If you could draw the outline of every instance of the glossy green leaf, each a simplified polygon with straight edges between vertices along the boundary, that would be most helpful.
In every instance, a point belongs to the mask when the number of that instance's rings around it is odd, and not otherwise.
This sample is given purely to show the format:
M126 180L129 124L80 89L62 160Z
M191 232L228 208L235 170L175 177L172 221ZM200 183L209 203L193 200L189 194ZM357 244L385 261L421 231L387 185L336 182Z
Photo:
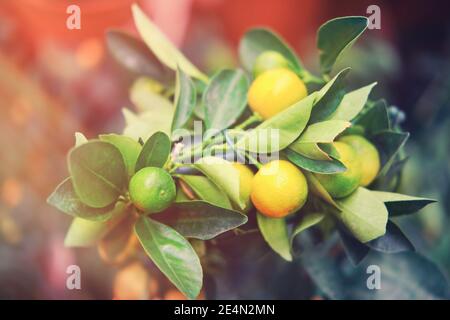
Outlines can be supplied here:
M169 225L179 232L182 236L189 238L194 238L202 240L209 240L223 233L243 225L247 222L247 216L234 210L216 206L205 201L197 200L192 201L176 202L170 210L154 217L157 219L160 217L161 221Z
M203 95L203 102L205 106L205 122L206 128L218 132L229 127L231 125L236 121L245 109L247 102L247 94L249 83L246 75L242 70L236 69L238 70L222 70L213 77L207 87Z
M202 285L203 277L203 273L198 256L188 241L175 230L161 223L144 216L141 216L135 225L135 231L144 249L147 254L159 269L184 295L190 299L195 299L200 292Z
M71 175L74 189L80 200L90 207L99 208L105 207L113 203L123 193L128 181L125 164L121 153L113 144L97 140L92 140L72 149L69 153L68 157L69 171Z
M383 131L378 133L372 137L372 141L375 145L380 155L381 167L379 175L381 176L384 175L389 168L399 151L403 146L406 142L409 136L409 133L390 131Z
M63 244L67 247L89 247L96 244L113 228L128 214L131 214L126 208L126 204L122 202L118 202L115 206L110 219L106 221L93 221L80 218L74 218L67 233Z
M128 70L136 74L140 74L148 76L159 81L166 82L169 76L167 68L163 66L142 41L133 36L129 33L117 30L111 30L106 32L106 43L108 48L115 60Z
M241 199L241 197L239 189L240 185L239 172L233 167L232 163L226 160L220 158L214 157L205 157L198 160L194 165L194 166L204 174L227 195L232 202L236 204L239 208L244 209L245 205L245 199Z
M365 105L367 101L369 95L372 89L376 84L375 82L371 84L356 90L350 92L344 95L341 101L336 110L328 119L333 120L344 120L349 121L355 118L361 111Z
M328 82L318 91L316 101L314 104L314 107L311 113L310 123L314 123L319 122L326 120L336 111L342 100L344 95L345 82L345 78L349 72L351 68L346 68L339 72L333 79Z
M289 107L285 110L266 120L254 129L246 132L236 143L236 147L242 150L246 150L259 153L269 153L278 151L283 149L290 145L294 140L298 138L305 128L308 122L315 98L316 94L313 93Z
M397 253L407 251L415 251L414 247L410 241L396 224L391 221L388 221L386 229L386 233L382 236L366 243L367 246L376 251L387 253Z
M187 59L176 47L143 12L137 4L132 4L132 10L133 16L136 27L140 35L146 44L161 62L173 70L176 70L178 66L181 69L187 74L202 81L207 82L208 80L207 76L204 74Z
M292 255L290 249L290 242L286 223L285 219L279 219L269 218L257 212L257 220L259 229L263 237L270 247L284 259L288 261L292 261Z
M262 28L255 28L246 32L242 38L239 45L239 55L241 63L247 71L252 72L256 58L265 51L276 51L283 55L290 63L290 64L297 73L303 70L301 63L291 47L278 35L272 31Z
M232 208L230 201L224 192L208 178L203 176L189 175L178 175L176 176L186 183L195 193L199 198L208 202L214 205L225 208L230 209Z
M139 153L140 153L142 148L140 144L135 140L129 137L121 135L113 134L107 134L105 135L100 135L99 139L110 143L117 147L117 149L121 152L127 169L128 175L130 177L135 173L135 167Z
M169 156L171 148L171 143L169 137L165 133L161 132L156 132L146 141L138 157L136 164L136 172L145 167L158 167L162 168L166 162Z
M355 124L364 128L367 135L371 136L379 132L389 130L390 128L390 122L387 108L385 100L379 100L370 108L355 119Z
M296 236L305 230L321 222L325 217L325 213L321 212L301 212L300 215L301 215L299 220L295 226L290 237L290 243L292 244Z
M286 155L291 162L299 167L308 171L318 173L325 174L329 174L343 172L347 169L344 164L339 161L335 159L327 160L317 160L308 158L304 156L289 149L288 148L285 152Z
M335 200L340 210L336 215L338 218L345 226L360 242L365 243L384 235L386 231L386 226L388 219L388 212L382 201L379 200L372 192L364 188L360 187L353 193L344 199Z
M436 200L425 198L415 197L397 193L386 192L380 191L373 191L373 193L380 201L384 202L389 212L390 216L398 216L413 213L421 209L427 205L436 202Z
M183 128L189 120L193 112L196 105L197 95L195 86L192 80L180 69L178 69L177 72L175 94L174 102L175 106L175 112L174 117L172 121L171 131L173 135L175 130Z
M62 183L58 185L52 194L48 197L47 202L49 204L61 211L69 215L89 220L99 221L103 221L108 219L111 217L114 204L103 208L92 208L88 206L81 202L74 190L72 183L71 178L66 178Z
M356 16L354 17L342 17L330 20L321 26L318 31L317 42L317 46L320 52L320 65L322 73L326 74L330 73L335 62L344 50L352 45L368 26L368 19L365 17L360 17Z

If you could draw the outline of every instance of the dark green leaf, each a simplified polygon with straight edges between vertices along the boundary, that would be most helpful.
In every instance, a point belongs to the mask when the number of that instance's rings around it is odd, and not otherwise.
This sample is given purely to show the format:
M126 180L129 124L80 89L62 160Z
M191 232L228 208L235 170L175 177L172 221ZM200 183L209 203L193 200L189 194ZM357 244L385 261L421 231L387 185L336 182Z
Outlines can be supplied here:
M236 121L245 109L247 102L248 79L242 70L236 69L238 70L223 70L218 73L212 78L205 91L203 96L203 100L205 107L205 124L207 129L213 130L212 134L216 133L227 128Z
M284 259L288 261L292 261L292 256L290 248L290 242L286 222L284 218L279 219L271 218L267 217L260 213L257 213L257 220L260 232L270 247Z
M136 172L145 167L163 167L167 160L169 156L171 148L171 143L169 137L165 133L161 132L156 132L147 140L142 149L139 155L136 165Z
M338 231L345 251L347 256L354 266L358 265L362 260L366 257L370 250L367 245L362 243L355 238L345 230L342 230L342 228L338 228Z
M382 236L374 240L367 242L366 245L372 249L380 252L387 253L397 253L405 251L415 251L414 247L407 237L403 233L400 228L391 221L388 221L386 228L386 233Z
M202 240L209 240L223 233L238 227L246 223L248 218L245 215L231 209L216 206L205 201L198 200L188 201L178 202L173 205L171 209L154 217L171 226L186 238L194 238Z
M335 173L342 172L346 171L346 166L339 161L335 159L327 160L317 160L308 158L304 156L289 149L286 149L285 153L289 160L296 165L301 168L311 172L326 174L330 174Z
M381 131L390 130L390 125L387 107L384 100L379 100L369 109L363 113L355 120L355 124L361 126L365 129L365 133L369 136L371 136Z
M142 148L140 144L135 140L129 137L121 135L113 134L108 134L106 135L100 135L99 139L110 143L117 147L117 149L121 152L127 169L128 175L130 177L135 173L135 167L139 153L140 153Z
M414 252L405 252L397 254L384 254L372 252L354 272L354 287L347 286L347 290L350 294L350 298L354 299L375 300L421 300L448 299L450 296L448 281L437 266L433 262ZM376 290L368 290L367 286L368 274L368 266L375 266L379 267L381 278L380 289Z
M390 131L381 131L373 136L372 140L377 148L380 155L381 167L379 175L382 176L388 170L390 165L399 151L406 142L409 136L409 133L405 133Z
M68 157L69 169L71 176L74 189L80 200L88 206L96 208L103 208L115 202L125 189L128 180L127 177L126 167L121 153L113 144L97 140L92 140L70 150Z
M356 16L354 17L342 17L331 20L325 23L319 28L317 40L317 46L320 52L320 64L322 73L326 74L330 73L335 62L344 50L352 45L368 26L368 19L365 17L360 17Z
M159 81L166 82L169 76L167 68L163 66L142 41L125 32L117 30L111 30L106 33L106 42L109 50L114 58L124 67L134 73L148 76Z
M373 191L373 194L381 201L383 201L389 212L390 216L399 216L408 214L413 213L421 209L427 205L436 202L436 200L424 198L414 197L406 195L395 193L379 191Z
M242 64L247 71L252 72L256 58L265 51L276 51L283 55L290 63L293 69L297 72L301 72L303 69L301 63L294 52L280 36L267 29L259 28L248 30L241 40L239 46L239 56Z
M311 116L310 123L314 123L324 121L334 113L340 104L344 96L345 78L351 68L346 68L339 72L335 77L322 87L318 92L317 98L312 111Z
M195 299L201 291L203 274L199 258L190 244L186 239L173 229L163 224L142 215L135 225L135 231L144 249L148 255L156 265L179 290L190 299Z
M315 248L302 253L300 257L302 266L322 294L331 299L337 300L346 298L348 293L344 279L339 269L336 259L332 259L331 254L324 253L322 249L320 248Z
M104 221L110 218L112 214L112 210L114 207L114 205L110 205L106 207L102 208L92 208L82 203L74 191L72 183L71 178L66 178L61 184L56 187L55 191L51 194L47 200L47 204L48 203L56 208L61 211L72 216L90 220Z
M196 105L196 101L197 97L195 86L193 82L182 70L178 69L177 72L176 84L174 104L175 104L175 112L174 117L172 123L171 130L172 134L176 130L184 127L189 120L191 116Z

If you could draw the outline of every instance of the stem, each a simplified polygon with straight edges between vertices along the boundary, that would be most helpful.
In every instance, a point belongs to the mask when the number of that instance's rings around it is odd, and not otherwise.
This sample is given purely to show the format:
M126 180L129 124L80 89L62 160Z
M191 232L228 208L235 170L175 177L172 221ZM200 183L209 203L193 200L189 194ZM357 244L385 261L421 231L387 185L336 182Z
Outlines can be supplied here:
M242 130L254 123L259 122L260 122L263 120L261 116L257 113L255 111L252 115L243 122L240 124L234 127L234 129L238 130Z
M321 78L314 75L307 71L304 71L302 74L302 80L306 83L320 84L324 84L326 81L326 79L325 78Z
M245 153L245 155L250 162L250 163L254 165L259 169L262 167L262 164L252 156L248 153Z

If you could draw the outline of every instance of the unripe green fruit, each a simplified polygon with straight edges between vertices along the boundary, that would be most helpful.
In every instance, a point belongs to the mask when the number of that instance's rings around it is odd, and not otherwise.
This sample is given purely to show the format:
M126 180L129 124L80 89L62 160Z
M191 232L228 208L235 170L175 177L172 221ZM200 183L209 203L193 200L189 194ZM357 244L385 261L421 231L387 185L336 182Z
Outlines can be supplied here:
M255 61L253 71L255 79L259 75L268 70L278 68L289 68L289 62L283 55L276 51L265 51L258 56Z
M376 148L373 144L363 137L359 135L349 135L343 137L338 140L349 145L353 148L361 162L362 177L360 184L362 186L367 186L371 184L376 177L380 169L380 159L379 154Z
M342 142L335 142L333 144L340 156L339 160L345 165L347 169L345 172L333 174L315 174L316 177L323 186L333 198L342 198L351 194L359 186L362 175L360 159L359 160L356 153L352 147Z
M146 213L153 213L162 211L170 206L176 197L176 187L172 178L168 172L160 168L154 167L146 167L134 174L129 183L129 193L132 201L135 206Z

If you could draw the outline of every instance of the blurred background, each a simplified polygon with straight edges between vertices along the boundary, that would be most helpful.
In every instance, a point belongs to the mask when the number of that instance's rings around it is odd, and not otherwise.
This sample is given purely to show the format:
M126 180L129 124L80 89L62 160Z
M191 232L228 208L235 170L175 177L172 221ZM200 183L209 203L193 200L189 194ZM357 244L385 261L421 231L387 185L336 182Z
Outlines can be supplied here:
M126 70L114 60L108 51L104 33L111 28L119 28L136 35L129 6L136 1L174 43L201 69L211 73L221 67L237 65L236 49L239 39L249 27L264 25L277 31L296 49L304 63L311 70L317 69L318 57L315 40L316 30L325 20L344 15L368 15L367 6L375 4L381 8L381 30L369 30L339 63L353 68L350 78L355 87L379 81L371 97L384 97L397 113L404 129L411 132L407 152L410 157L402 176L400 191L408 194L426 196L438 199L438 204L427 207L419 214L402 219L399 223L421 253L436 263L446 275L450 275L450 187L450 9L445 1L277 0L43 0L0 0L0 298L63 299L109 299L140 298L167 299L180 297L176 291L137 261L111 267L107 266L96 249L69 249L63 247L63 240L71 219L48 206L45 200L57 183L67 176L65 155L74 142L74 131L80 131L90 138L104 132L122 132L124 122L120 109L131 104L128 97L128 88L139 74ZM298 289L286 297L279 287L270 293L255 295L249 283L243 292L221 296L228 297L261 297L316 298L310 280L304 279L304 290ZM82 290L66 290L66 266L78 264L82 271ZM76 3L81 9L81 30L66 29L67 7ZM260 283L257 290L269 290Z

